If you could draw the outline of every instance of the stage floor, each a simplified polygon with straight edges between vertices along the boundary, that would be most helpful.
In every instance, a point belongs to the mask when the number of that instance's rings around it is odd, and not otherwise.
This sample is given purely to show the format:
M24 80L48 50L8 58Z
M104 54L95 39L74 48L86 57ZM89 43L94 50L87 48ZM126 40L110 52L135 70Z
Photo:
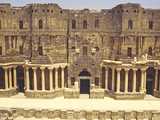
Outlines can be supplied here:
M107 97L106 97L103 99L89 99L87 95L83 95L78 99L65 99L62 97L51 99L42 99L26 98L23 94L19 94L9 98L0 98L0 108L15 108L34 109L47 109L52 110L56 109L65 110L89 110L87 111L94 110L104 111L109 110L116 111L120 110L127 111L134 111L154 110L159 111L160 109L160 99L152 96L147 95L144 100L115 100L111 98Z

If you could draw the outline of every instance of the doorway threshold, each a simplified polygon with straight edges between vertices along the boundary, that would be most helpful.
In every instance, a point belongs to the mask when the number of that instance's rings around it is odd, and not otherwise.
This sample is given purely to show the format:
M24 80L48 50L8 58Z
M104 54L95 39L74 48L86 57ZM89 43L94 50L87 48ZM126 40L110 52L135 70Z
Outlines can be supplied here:
M80 94L80 99L89 99L89 94Z

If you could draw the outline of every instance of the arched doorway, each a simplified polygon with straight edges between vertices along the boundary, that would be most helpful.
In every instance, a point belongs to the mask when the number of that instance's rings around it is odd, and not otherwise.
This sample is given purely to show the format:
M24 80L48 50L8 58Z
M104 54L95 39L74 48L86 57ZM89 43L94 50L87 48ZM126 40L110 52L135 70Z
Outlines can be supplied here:
M146 92L147 94L151 94L152 95L153 94L153 90L154 86L152 85L154 85L155 75L155 69L153 67L149 67L146 72L147 72L147 76L145 77L147 77L146 82Z
M22 66L18 66L16 69L17 73L17 88L19 92L24 92L24 68Z
M88 69L83 69L83 71L81 71L79 75L80 79L80 94L90 94L90 78L91 74L86 70Z

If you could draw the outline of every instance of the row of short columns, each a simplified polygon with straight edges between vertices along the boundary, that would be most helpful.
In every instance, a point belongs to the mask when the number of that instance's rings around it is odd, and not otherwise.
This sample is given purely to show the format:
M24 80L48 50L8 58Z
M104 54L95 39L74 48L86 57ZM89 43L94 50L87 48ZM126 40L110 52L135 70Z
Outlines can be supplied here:
M49 71L49 88L50 90L54 90L53 87L53 69L55 69L55 89L58 89L58 68L60 67L48 67ZM41 71L42 83L42 91L45 91L46 90L45 85L45 68L47 67L40 67ZM37 91L37 76L36 71L38 67L32 67L33 71L33 79L34 83L33 81L34 87L34 91ZM30 90L30 85L29 81L30 83L29 76L29 67L26 67L26 89L27 91ZM61 67L61 87L63 90L64 86L64 67Z
M120 81L121 83L120 79L121 75L120 77L120 73L122 69L123 68L114 68L113 66L112 71L112 91L114 91L115 85L115 69L117 72L117 76L116 91L114 92L119 93L120 91ZM146 69L141 69L142 72L140 73L142 73L141 76L140 92L144 92L146 88L146 83L145 85L146 81ZM129 84L128 77L128 73L130 69L128 68L123 69L125 70L125 85L124 92L127 93L128 93L128 82ZM135 68L131 69L133 70L133 80L132 89L133 87L132 92L134 92L135 94L136 90L136 84L137 80L136 77L136 73L137 69ZM106 67L105 72L105 90L108 91L108 80L109 82L108 77L108 69L110 68Z
M17 82L16 78L17 80L16 67L13 67L13 78L12 77L12 67L5 66L7 67L1 67L4 69L4 73L5 77L4 76L5 80L5 90L11 89L14 88L16 89L17 87ZM12 79L13 79L13 83L12 83ZM13 84L13 87L12 85Z

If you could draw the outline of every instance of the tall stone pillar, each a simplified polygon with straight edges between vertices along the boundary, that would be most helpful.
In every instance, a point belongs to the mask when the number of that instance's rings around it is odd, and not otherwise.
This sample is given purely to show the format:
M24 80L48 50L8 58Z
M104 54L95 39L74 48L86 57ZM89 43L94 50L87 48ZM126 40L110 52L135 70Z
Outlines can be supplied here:
M125 93L129 92L128 91L128 73L129 69L127 67L125 70Z
M142 68L144 69L141 69L141 87L140 91L143 92L145 92L146 87L145 89L144 89L146 82L145 78L147 77L145 77L146 73L145 75L146 69Z
M61 72L61 77L62 75L61 80L62 78L61 85L62 89L64 89L64 67L62 67Z
M45 71L44 73L45 67L40 67L41 71L42 79L42 91L45 91Z
M35 67L31 68L33 69L34 79L34 90L37 91L37 76L36 72L37 68Z
M147 83L146 78L146 68L144 71L144 91L146 94L146 87Z
M105 72L105 90L108 91L108 67L106 67Z
M29 69L30 68L26 67L26 90L29 91L30 90L30 86L29 75Z
M115 80L115 68L113 66L112 71L112 89L114 92Z
M135 68L133 68L133 88L132 92L134 92L135 94L136 90L136 73L137 69Z
M5 89L8 89L9 88L8 83L8 67L2 67L4 68L5 76Z
M58 89L58 67L56 67L55 70L55 89Z
M11 70L13 69L9 68L9 87L11 90L12 86L12 71Z
M14 87L17 88L17 74L16 67L15 65L13 69L14 75Z
M157 91L158 77L158 69L159 68L155 69L155 78L154 87L154 91Z
M117 85L116 92L119 93L120 91L120 74L121 68L117 68L116 71L117 69Z
M50 89L52 92L53 88L53 68L51 66L49 69L49 77L50 83L49 81L50 85Z

